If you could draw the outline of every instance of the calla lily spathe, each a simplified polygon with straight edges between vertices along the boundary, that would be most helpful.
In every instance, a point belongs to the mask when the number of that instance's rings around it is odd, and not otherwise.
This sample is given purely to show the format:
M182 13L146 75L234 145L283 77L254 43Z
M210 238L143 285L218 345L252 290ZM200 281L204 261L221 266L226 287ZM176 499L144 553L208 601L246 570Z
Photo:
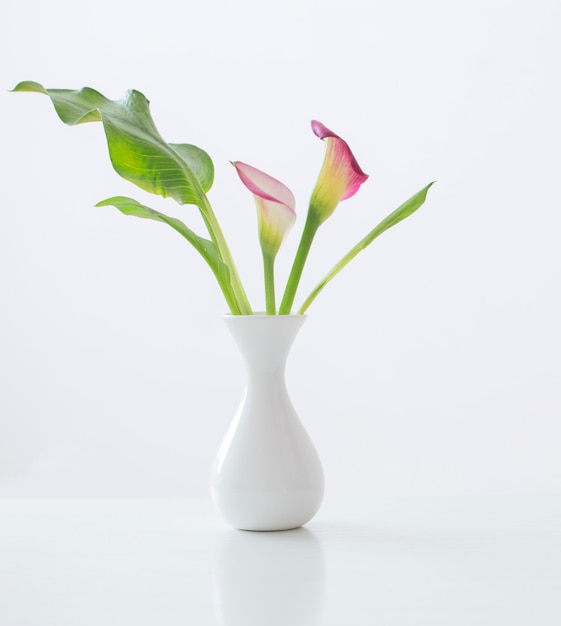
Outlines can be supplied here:
M244 163L237 161L232 163L236 169L241 180L248 190L253 193L257 209L259 238L263 251L270 255L275 256L282 242L296 220L295 205L295 199L293 193L281 182L258 169Z
M326 151L322 167L310 201L310 210L316 217L321 224L332 214L339 203L355 194L368 177L362 170L347 143L337 135L318 121L313 120L311 124L314 134L321 139L326 141Z

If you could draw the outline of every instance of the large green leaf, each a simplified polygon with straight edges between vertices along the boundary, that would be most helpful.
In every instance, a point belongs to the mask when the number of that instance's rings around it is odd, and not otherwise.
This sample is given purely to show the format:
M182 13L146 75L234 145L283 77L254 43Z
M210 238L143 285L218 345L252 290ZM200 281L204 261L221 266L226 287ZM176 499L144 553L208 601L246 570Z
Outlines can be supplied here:
M229 286L221 285L223 291L228 298L232 289L235 296L228 302L233 313L251 314L251 307L237 271L234 261L217 218L205 194L212 186L214 174L213 164L208 154L197 147L189 144L167 144L157 130L150 113L148 100L139 91L130 90L122 100L112 101L93 89L85 87L79 90L57 89L46 89L40 84L29 80L20 83L12 90L16 92L38 92L49 96L60 119L66 124L73 125L101 120L105 131L111 160L114 168L120 175L148 192L175 199L180 204L194 204L198 207L218 255L229 272ZM222 281L222 273L214 271L218 278Z
M204 205L204 194L212 187L214 172L212 161L207 153L193 145L185 144L169 144L164 141L154 123L149 110L149 102L143 94L135 90L129 90L122 100L111 101L94 89L85 87L79 90L55 89L46 89L38 83L30 81L18 83L13 92L38 92L49 96L60 119L69 126L88 122L101 121L105 129L111 161L115 170L124 178L151 193L175 199L178 203Z
M95 206L113 206L124 214L166 223L191 243L207 262L216 277L228 303L236 310L237 306L234 298L230 281L230 272L228 267L222 260L217 248L213 242L198 235L190 229L179 219L165 215L130 198L122 196L115 196L99 202Z

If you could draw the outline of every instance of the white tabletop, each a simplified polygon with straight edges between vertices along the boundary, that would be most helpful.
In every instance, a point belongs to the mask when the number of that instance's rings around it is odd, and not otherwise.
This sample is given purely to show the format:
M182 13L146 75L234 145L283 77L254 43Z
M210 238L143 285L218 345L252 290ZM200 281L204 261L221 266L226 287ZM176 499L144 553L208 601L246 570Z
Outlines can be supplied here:
M326 501L319 514L306 528L279 533L255 533L232 530L218 519L208 501L165 500L0 500L0 626L223 626L377 626L381 625L480 626L559 626L561 622L561 496L519 498L435 498Z

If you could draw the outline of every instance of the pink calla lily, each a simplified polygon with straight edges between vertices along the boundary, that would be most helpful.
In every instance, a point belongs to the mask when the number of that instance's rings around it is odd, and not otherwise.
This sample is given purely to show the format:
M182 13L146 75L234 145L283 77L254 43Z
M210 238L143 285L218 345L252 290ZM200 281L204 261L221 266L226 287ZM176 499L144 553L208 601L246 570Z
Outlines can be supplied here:
M291 191L281 182L256 168L241 162L237 161L232 163L236 169L243 184L253 193L257 208L259 237L263 251L270 255L275 256L284 238L296 220L295 205L295 198Z
M326 140L327 146L324 161L310 201L310 208L316 215L320 223L324 221L333 213L339 202L353 196L369 176L363 172L346 142L319 122L314 120L311 124L314 134L322 140Z

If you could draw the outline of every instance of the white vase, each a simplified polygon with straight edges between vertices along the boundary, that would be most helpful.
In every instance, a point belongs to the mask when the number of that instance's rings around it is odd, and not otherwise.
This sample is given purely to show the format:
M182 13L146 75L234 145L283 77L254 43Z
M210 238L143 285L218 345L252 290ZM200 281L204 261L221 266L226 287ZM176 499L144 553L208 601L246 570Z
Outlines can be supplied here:
M288 352L297 333L305 320L305 316L297 315L281 316L251 315L247 316L226 316L225 321L241 352L246 366L247 386L244 398L220 448L211 473L211 493L215 505L225 521L236 528L257 531L285 530L299 527L309 521L316 513L322 501L324 484L322 467L316 451L293 407L287 392L284 373Z

